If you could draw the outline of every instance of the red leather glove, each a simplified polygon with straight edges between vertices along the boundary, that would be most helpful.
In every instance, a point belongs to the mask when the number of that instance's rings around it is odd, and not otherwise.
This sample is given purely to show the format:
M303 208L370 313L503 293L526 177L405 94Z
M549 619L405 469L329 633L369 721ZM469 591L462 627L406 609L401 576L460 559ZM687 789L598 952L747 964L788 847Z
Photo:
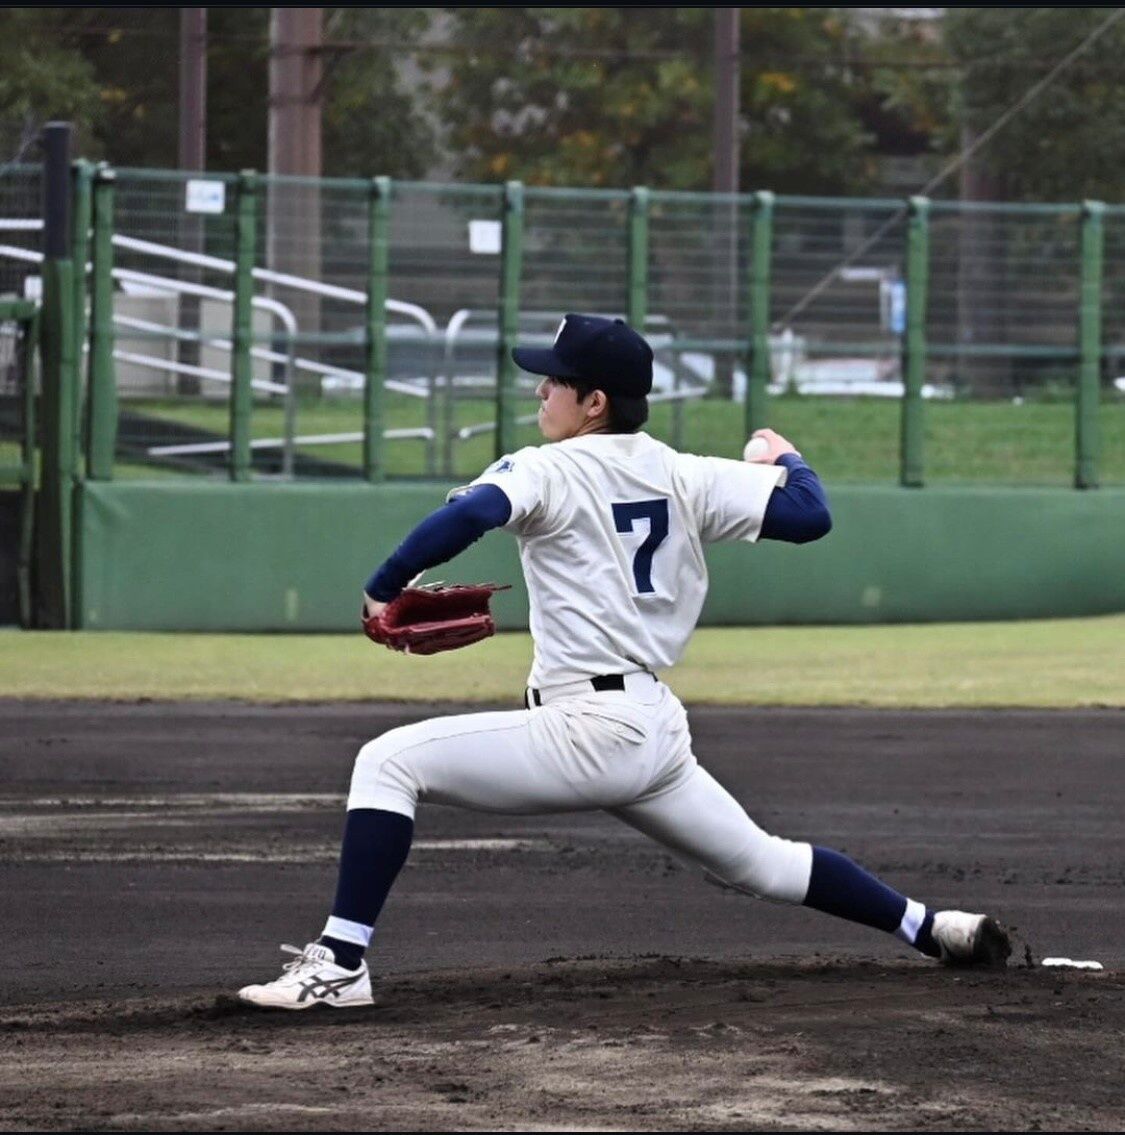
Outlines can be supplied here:
M436 585L406 588L377 615L362 618L363 629L370 639L391 649L413 654L428 655L463 647L495 634L495 624L490 611L490 599L494 592L508 589L508 585Z

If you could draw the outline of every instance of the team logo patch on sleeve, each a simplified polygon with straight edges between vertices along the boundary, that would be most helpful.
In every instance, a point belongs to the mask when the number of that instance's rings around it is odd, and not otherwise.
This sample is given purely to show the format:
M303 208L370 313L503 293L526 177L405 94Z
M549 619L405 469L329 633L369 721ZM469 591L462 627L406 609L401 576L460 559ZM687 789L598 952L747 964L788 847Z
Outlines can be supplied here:
M509 458L505 457L496 462L485 471L491 473L504 473L514 471L514 462Z

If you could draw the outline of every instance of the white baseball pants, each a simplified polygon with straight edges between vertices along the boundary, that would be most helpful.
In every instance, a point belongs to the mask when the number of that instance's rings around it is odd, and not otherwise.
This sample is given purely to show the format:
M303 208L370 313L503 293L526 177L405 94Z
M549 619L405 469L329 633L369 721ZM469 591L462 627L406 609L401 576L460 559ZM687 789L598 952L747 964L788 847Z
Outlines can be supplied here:
M480 713L437 718L392 730L362 746L355 763L347 808L381 809L413 817L419 800L497 813L530 814L606 810L658 842L681 858L699 866L716 881L761 897L796 903L805 899L811 871L812 846L768 835L753 822L736 800L696 762L684 707L664 684L643 671L625 675L626 690L597 692L586 682L540 690L542 705L528 710Z

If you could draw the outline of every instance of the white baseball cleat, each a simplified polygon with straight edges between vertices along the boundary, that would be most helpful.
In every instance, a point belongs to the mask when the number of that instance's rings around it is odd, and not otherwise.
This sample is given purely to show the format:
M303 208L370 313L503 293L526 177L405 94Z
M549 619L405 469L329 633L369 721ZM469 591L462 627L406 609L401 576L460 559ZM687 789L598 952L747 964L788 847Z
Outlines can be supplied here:
M259 1007L293 1010L301 1010L320 1004L326 1004L335 1008L367 1006L373 1003L369 970L365 962L355 971L336 965L334 954L329 947L311 942L302 950L290 945L282 945L280 950L297 956L284 965L282 976L267 984L249 985L237 991L240 1000Z
M1011 952L1011 946L1007 932L993 919L982 914L974 914L953 910L935 911L931 933L941 952L941 962L951 965L1005 966Z

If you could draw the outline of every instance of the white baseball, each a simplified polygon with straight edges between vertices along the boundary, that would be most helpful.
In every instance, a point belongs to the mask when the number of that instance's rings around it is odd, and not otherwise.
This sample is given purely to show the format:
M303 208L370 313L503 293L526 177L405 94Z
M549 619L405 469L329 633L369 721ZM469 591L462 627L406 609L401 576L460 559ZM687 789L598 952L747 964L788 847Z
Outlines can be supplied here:
M747 442L743 452L743 457L745 461L753 461L763 457L769 452L769 443L767 439L759 436L760 437L753 437Z

